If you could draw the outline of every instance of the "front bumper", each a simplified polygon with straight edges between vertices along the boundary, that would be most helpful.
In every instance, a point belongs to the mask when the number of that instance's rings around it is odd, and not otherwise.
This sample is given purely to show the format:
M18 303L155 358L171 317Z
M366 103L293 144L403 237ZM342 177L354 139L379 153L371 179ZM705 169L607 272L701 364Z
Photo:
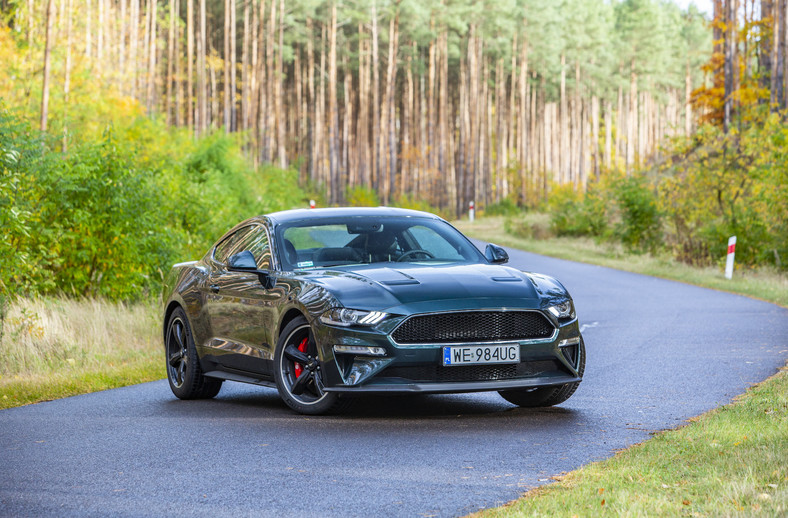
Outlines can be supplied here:
M320 348L325 391L349 394L400 393L454 393L507 390L532 387L555 386L581 381L581 376L577 369L579 357L577 344L574 349L558 346L567 341L575 343L580 335L577 319L562 322L550 318L557 330L550 338L518 341L521 363L512 365L442 366L443 344L421 345L397 345L389 336L399 323L396 318L376 329L364 328L340 328L329 326L317 326L316 338ZM381 347L386 350L386 357L377 357L334 352L334 345Z
M578 382L583 378L568 376L545 376L529 378L507 380L454 382L409 382L386 384L386 382L355 386L344 385L332 387L325 387L325 391L349 394L412 393L437 394L448 393L462 393L507 390L523 388L553 386L559 386L567 383Z

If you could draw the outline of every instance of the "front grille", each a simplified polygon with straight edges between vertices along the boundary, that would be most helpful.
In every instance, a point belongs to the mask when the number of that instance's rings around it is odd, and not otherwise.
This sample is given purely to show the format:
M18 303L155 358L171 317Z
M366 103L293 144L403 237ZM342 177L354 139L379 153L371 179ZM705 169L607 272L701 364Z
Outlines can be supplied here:
M434 365L403 367L391 367L383 371L378 378L401 378L416 382L453 382L506 380L535 375L546 372L560 369L556 362L551 360L527 362L510 365L479 365L446 367L439 365Z
M475 311L471 312L444 313L412 316L403 322L391 335L396 344L431 344L454 343L470 343L525 340L530 339L549 338L554 333L554 327L541 313L534 311Z

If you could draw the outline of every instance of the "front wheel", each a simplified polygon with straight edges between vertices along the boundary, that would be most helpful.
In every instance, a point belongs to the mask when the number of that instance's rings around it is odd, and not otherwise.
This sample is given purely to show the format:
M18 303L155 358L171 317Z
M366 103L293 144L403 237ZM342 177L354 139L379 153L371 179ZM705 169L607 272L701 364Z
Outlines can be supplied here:
M513 404L523 407L545 407L557 405L564 402L572 396L577 389L580 383L579 381L555 387L541 387L499 391L499 394L506 400ZM585 365L586 357L584 342L581 336L577 351L576 368L579 376L583 376Z
M317 348L310 325L303 316L299 316L289 323L280 335L274 357L274 374L277 388L282 399L291 409L303 414L318 415L338 410L344 403L337 394L324 391L323 376Z
M171 315L167 325L165 345L167 376L171 390L179 399L206 399L215 397L221 389L222 381L204 376L197 353L186 315L182 308L178 307Z

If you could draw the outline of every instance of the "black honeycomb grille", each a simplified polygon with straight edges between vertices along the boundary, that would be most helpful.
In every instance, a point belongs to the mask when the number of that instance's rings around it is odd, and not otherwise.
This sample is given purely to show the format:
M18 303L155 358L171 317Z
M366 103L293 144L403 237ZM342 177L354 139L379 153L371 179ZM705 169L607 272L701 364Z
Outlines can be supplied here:
M413 344L470 343L549 338L554 333L554 327L541 313L533 311L481 311L479 312L469 312L447 313L413 316L401 324L391 336L397 344Z

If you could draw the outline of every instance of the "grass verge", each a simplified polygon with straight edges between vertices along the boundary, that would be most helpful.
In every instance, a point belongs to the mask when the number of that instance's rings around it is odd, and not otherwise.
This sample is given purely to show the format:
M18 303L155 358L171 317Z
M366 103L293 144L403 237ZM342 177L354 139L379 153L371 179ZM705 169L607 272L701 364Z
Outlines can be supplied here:
M788 516L788 370L787 366L778 374L752 388L732 403L704 414L683 427L658 433L650 440L617 453L614 457L585 466L564 476L555 477L556 483L534 489L519 499L503 507L483 511L472 516L483 518L525 516L594 516L606 514L620 516ZM736 270L732 280L727 280L719 268L696 268L681 264L666 256L634 255L615 245L597 243L590 239L570 238L532 239L506 233L504 217L492 217L455 223L463 232L472 237L540 254L645 274L753 297L788 306L788 279L779 273ZM537 235L546 225L537 214L531 226Z
M134 304L114 303L99 299L56 299L17 299L6 308L0 334L0 409L160 379L165 376L156 304L150 302Z
M482 518L526 516L594 516L603 515L630 516L788 516L788 461L788 367L774 376L753 387L730 404L708 412L682 428L658 433L650 440L619 452L612 458L585 466L564 476L555 477L558 482L531 490L522 498L500 508L485 510L471 516Z
M468 236L497 244L544 255L639 273L748 296L788 307L788 277L775 272L737 269L730 280L726 279L721 268L698 268L679 263L667 255L632 254L624 250L620 245L609 243L598 243L588 238L568 238L532 239L516 236L506 232L506 220L502 217L479 218L471 224L468 220L454 222L455 226ZM543 227L542 222L536 221L535 228ZM534 215L538 218L543 215Z
M75 368L58 372L8 376L0 377L0 409L8 408L114 388L161 379L166 376L162 354L158 350L154 353L145 353L117 364L109 364L105 367L85 370Z

